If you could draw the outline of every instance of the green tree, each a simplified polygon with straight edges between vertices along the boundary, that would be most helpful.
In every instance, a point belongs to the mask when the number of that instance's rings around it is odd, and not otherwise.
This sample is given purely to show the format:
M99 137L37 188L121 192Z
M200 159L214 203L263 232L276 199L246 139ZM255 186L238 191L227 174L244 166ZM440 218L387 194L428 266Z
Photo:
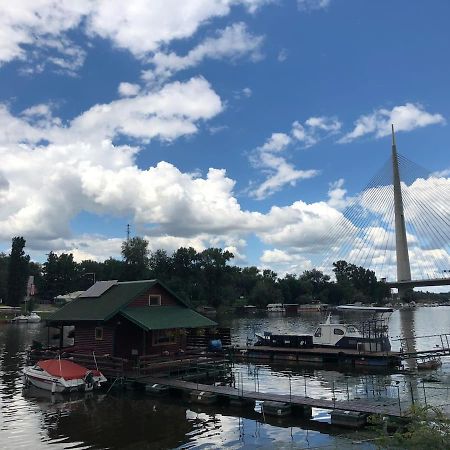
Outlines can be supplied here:
M231 252L217 248L209 248L200 253L200 266L202 270L203 287L207 303L217 307L222 301L223 297L221 299L221 289L229 271L228 261L232 259L234 256Z
M26 242L23 237L14 237L12 240L12 244L9 262L7 297L7 303L11 306L19 306L21 302L24 299L26 291L26 284L28 277L29 270L28 268L30 257L25 254L24 250Z
M122 254L126 264L125 268L124 277L127 280L136 280L145 279L149 277L148 261L149 263L148 256L149 252L148 247L148 241L141 237L136 236L122 243Z
M393 434L388 434L385 430L386 423L379 417L374 417L371 422L378 426L380 431L380 439L377 446L382 449L397 449L420 450L424 449L443 450L450 450L450 418L439 408L427 406L428 407L413 406L409 412L408 419L404 426L400 426Z
M0 298L1 302L5 303L7 299L8 276L9 264L9 256L4 253L0 253Z
M330 280L330 277L322 272L316 269L311 269L313 270L308 270L303 272L299 279L301 281L310 283L312 287L312 294L314 299L320 298L320 293L326 289Z
M79 280L79 275L77 263L74 261L73 254L62 253L59 257L55 252L50 252L47 256L47 260L42 266L44 291L43 296L48 299L54 299L57 295L69 293L77 289L77 284Z
M164 282L169 282L171 278L172 274L172 258L168 256L165 250L160 249L153 252L151 252L148 261L148 266L150 270L151 277L158 279Z

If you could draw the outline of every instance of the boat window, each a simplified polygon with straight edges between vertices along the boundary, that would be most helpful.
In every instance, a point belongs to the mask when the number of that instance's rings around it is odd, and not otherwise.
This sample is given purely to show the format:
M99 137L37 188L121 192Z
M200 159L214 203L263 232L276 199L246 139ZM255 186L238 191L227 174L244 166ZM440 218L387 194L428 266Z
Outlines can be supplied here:
M336 328L334 330L334 334L337 335L344 335L344 331L342 329Z
M347 327L348 334L349 333L356 333L357 331L357 329L355 327L351 326Z
M320 327L318 328L317 329L314 335L316 337L321 337L321 329Z
M161 295L154 295L150 294L149 297L149 306L161 306Z
M96 327L95 330L95 340L103 340L103 327Z

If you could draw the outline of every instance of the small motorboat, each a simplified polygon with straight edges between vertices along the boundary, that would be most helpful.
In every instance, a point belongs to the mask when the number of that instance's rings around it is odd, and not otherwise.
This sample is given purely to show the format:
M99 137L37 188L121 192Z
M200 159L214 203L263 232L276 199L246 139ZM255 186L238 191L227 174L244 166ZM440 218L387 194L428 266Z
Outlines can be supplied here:
M25 367L23 370L25 385L31 384L39 388L47 390L53 393L63 393L77 391L81 391L88 392L101 387L107 380L99 370L90 370L70 360L57 358L59 359L40 360L33 366Z
M417 360L417 369L420 370L433 370L439 368L442 364L442 362L439 356L426 356L418 359Z
M41 317L36 313L32 312L28 315L21 315L17 316L10 320L14 323L38 323L41 321Z

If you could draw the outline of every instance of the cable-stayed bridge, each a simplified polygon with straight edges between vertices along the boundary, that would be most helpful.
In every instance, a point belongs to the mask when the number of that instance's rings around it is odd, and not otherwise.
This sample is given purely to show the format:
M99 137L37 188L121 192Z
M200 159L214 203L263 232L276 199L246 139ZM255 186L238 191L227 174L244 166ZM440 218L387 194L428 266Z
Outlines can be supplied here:
M342 260L374 270L379 279L385 279L389 287L397 288L401 298L408 289L415 287L450 285L450 179L438 174L431 174L425 169L398 153L395 140L394 128L392 126L392 153L390 158L359 195L349 200L340 217L327 237L327 241L331 243L324 267L330 266L333 261Z

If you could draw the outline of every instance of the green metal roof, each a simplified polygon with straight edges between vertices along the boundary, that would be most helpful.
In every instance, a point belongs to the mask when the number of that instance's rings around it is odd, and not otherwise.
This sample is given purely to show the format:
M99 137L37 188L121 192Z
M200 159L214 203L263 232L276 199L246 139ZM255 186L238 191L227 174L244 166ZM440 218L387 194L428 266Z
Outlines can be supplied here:
M182 306L155 306L146 308L128 307L120 312L123 316L147 331L174 328L191 328L216 326L217 323L203 316L192 309Z
M150 288L157 283L162 284L157 280L146 280L135 282L120 282L114 285L105 292L100 297L79 297L48 316L47 322L61 322L84 321L103 321L107 320L113 316L140 294ZM180 298L180 302L184 303Z

